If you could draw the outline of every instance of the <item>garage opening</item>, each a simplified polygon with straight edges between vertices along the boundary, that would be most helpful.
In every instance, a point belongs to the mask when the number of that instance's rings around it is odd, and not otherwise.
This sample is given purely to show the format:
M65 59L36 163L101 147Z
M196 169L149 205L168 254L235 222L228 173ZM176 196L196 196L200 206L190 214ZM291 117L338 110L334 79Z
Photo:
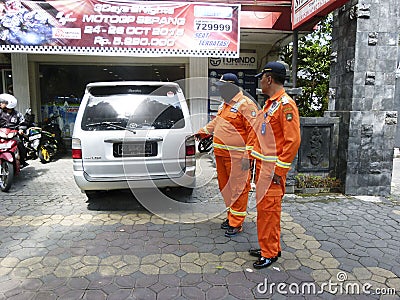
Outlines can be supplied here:
M185 65L166 65L162 66L156 65L137 66L105 65L63 65L39 64L40 84L41 116L43 120L53 115L59 115L58 122L64 138L71 137L76 116L86 85L91 82L108 81L164 81L173 82L185 78ZM183 91L186 88L182 87Z

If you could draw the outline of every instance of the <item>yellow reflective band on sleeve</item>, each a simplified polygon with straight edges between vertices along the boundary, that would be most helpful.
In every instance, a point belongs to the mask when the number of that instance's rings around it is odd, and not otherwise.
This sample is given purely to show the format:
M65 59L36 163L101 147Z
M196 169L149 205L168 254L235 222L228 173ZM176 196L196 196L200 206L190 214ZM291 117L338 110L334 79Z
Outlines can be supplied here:
M203 131L207 134L210 134L206 127L207 126L203 127Z
M236 211L231 208L229 208L229 212L234 215L239 216L245 216L247 215L246 211L244 212L240 212Z
M253 150L252 149L251 156L252 156L256 158L257 159L268 162L276 162L277 160L277 156L266 156L260 153Z
M213 147L217 149L227 150L230 151L246 151L246 147L232 146L225 145L216 143L213 143Z
M276 161L276 165L282 168L290 168L291 164L292 163L289 163L281 161L279 159Z
M246 145L246 150L254 150L252 149L255 147L251 146Z

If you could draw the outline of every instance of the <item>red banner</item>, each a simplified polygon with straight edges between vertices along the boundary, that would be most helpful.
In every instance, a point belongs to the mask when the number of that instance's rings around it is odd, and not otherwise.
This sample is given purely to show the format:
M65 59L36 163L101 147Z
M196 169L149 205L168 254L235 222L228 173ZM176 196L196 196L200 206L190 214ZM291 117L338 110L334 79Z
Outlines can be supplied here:
M345 4L349 0L292 0L292 29L296 29L317 15L322 16L326 15Z
M119 54L137 56L206 56L239 57L239 17L240 5L200 3L164 2L149 1L77 0L20 1L16 0L6 0L0 9L0 52L7 52L48 53L98 55L115 55Z

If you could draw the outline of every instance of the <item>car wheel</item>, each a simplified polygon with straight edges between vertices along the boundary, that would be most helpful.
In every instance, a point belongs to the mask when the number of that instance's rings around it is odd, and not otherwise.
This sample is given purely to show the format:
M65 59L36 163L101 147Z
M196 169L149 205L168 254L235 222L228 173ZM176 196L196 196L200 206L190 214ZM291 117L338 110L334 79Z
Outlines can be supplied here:
M100 193L100 191L94 190L86 190L85 193L88 199L93 199L99 197Z
M182 187L181 186L180 191L183 195L188 196L192 195L193 193L194 188Z

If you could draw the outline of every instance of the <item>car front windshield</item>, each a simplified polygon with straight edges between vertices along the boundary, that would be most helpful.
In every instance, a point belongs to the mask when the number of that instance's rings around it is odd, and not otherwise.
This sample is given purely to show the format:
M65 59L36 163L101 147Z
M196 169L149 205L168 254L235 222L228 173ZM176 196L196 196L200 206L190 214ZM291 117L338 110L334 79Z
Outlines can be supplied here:
M169 129L184 128L185 122L181 106L177 95L177 91L175 87L165 86L115 86L113 87L96 87L91 89L88 101L85 110L82 123L82 130L120 130L124 128L137 130L144 129Z

